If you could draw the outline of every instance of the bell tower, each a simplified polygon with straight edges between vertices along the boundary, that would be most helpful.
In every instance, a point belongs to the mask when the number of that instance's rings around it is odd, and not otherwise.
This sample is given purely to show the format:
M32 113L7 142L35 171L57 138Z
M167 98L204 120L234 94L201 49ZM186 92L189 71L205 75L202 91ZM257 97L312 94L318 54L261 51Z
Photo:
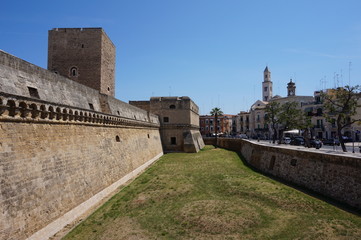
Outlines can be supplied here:
M297 95L294 93L296 93L295 90L296 92L296 87L294 81L293 83L291 78L290 81L287 85L288 97Z
M264 81L262 83L262 100L265 101L269 101L272 97L272 86L273 84L271 80L271 73L268 68L268 66L267 65L264 71Z

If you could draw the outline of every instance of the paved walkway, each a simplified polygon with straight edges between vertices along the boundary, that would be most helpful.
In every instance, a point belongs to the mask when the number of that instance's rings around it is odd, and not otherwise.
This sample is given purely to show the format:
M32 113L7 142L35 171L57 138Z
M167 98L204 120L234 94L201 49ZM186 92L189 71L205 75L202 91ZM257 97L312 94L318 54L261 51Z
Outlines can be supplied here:
M316 152L320 153L336 155L347 156L358 158L361 158L361 155L359 146L361 146L361 143L357 142L354 143L354 149L355 153L352 153L353 148L352 147L352 143L346 143L346 145L348 152L343 152L341 146L334 146L336 147L330 146L321 146L323 147L319 149L311 148L307 148L303 146L297 146L286 144L279 144L275 143L275 144L271 143L268 141L262 140L258 142L257 140L247 140L251 142L262 145L275 147L291 149L296 149L301 151Z

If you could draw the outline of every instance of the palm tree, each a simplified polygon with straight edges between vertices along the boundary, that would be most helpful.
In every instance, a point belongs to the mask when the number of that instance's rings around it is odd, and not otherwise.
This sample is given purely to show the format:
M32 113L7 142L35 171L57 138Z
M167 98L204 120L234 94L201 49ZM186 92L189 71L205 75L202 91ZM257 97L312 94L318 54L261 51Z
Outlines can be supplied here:
M215 107L215 108L212 109L210 113L213 116L215 116L215 128L216 142L216 146L214 147L217 147L218 130L218 116L224 115L223 114L223 113L220 108Z

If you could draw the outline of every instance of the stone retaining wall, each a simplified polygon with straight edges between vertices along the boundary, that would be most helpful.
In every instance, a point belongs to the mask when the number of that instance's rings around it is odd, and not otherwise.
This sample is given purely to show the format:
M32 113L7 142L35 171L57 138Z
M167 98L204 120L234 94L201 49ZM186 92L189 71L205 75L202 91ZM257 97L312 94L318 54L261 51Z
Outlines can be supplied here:
M304 150L288 149L270 146L265 146L240 139L234 139L218 138L218 146L241 153L244 158L249 164L262 172L278 177L286 181L306 188L361 210L361 158L356 157L335 155L321 152L315 152ZM215 138L211 139L204 139L206 144L215 144Z

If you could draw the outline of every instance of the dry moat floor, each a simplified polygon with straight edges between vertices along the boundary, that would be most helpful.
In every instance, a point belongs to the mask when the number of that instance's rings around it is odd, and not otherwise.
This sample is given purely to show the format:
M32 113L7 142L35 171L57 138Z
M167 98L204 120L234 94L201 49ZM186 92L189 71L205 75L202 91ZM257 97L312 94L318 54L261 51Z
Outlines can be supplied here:
M239 156L234 152L208 146L197 154L185 154L181 153L167 154L129 185L120 190L114 197L100 208L65 237L65 239L97 239L108 240L131 239L361 239L361 217L347 212L325 202L255 172L243 164Z

